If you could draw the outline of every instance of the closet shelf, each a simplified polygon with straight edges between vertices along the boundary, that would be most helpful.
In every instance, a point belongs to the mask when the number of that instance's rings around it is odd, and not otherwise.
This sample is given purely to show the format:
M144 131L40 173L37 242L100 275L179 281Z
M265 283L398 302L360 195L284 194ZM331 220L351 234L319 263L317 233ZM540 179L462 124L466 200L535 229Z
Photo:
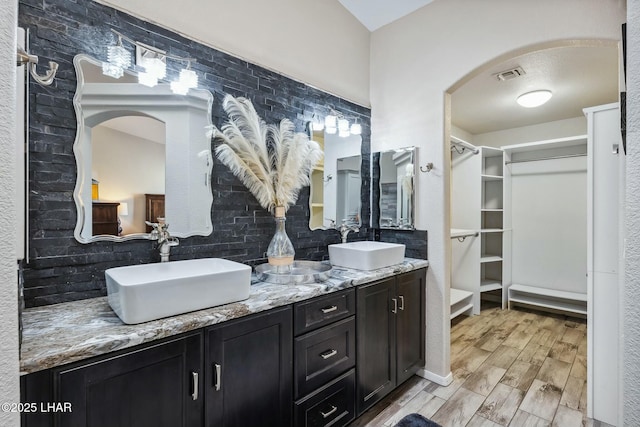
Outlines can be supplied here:
M501 208L483 208L482 207L481 212L502 212L505 210Z
M481 233L499 233L504 231L504 229L492 228L488 228L486 229L480 229Z
M543 288L524 285L514 284L509 287L508 296L508 306L510 309L513 302L518 303L545 308L585 315L587 314L587 294Z
M503 261L501 256L493 255L483 255L480 260L481 263L486 263Z
M487 292L495 290L502 289L502 284L500 281L494 280L482 280L481 283L480 288L480 292Z
M458 316L466 312L470 312L473 308L473 301L472 303L473 293L469 291L460 290L454 288L450 288L450 319L453 319Z
M489 175L483 175L485 174L481 175L483 181L498 181L503 180L503 176Z

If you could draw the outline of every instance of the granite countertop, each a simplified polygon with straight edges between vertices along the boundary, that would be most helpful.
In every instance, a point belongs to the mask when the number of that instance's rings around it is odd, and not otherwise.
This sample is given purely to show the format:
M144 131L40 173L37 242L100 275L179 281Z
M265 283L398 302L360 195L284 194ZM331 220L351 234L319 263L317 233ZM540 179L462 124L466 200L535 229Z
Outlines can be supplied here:
M26 374L73 362L201 328L244 316L297 302L409 271L427 267L429 261L409 258L400 264L372 271L364 271L334 267L328 280L322 283L286 285L263 282L252 276L251 293L247 300L134 325L124 324L111 309L105 297L96 298L27 309L22 313L23 331L20 364L21 374Z

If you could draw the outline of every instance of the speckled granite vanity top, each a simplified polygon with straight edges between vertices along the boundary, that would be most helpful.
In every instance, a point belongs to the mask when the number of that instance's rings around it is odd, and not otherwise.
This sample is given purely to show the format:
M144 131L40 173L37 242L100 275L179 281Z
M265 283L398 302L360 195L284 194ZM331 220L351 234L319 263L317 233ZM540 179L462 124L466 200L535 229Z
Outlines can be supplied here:
M322 283L313 284L281 285L262 282L253 277L250 298L240 302L224 305L135 325L125 325L111 309L105 297L91 299L27 309L23 312L23 337L20 363L21 375L73 362L212 325L233 319L311 298L428 266L428 261L406 258L404 263L372 271L363 271L334 267L330 279Z

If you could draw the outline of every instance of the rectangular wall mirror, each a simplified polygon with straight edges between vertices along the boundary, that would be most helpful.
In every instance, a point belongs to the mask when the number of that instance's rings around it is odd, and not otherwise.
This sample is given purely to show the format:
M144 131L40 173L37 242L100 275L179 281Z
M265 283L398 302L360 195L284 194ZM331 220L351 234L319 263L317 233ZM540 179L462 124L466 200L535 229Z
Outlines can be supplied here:
M166 82L150 87L138 83L136 74L128 71L118 79L103 75L101 62L86 55L77 55L74 59L78 83L74 99L77 121L77 131L74 149L78 172L74 194L77 210L76 239L83 243L103 240L116 241L149 238L149 230L144 221L158 222L158 217L163 217L170 226L170 233L178 238L212 233L211 212L212 199L211 184L212 159L211 142L208 132L211 124L212 95L208 90L192 89L185 95L174 94Z
M381 152L372 152L372 227L384 229L399 229L414 230L415 202L414 188L415 178L416 147L408 147Z
M347 137L341 137L336 133L332 134L322 131L311 131L311 139L315 140L322 147L324 154L324 161L315 167L311 174L310 197L310 215L309 226L311 230L334 228L344 222L349 225L361 226L361 144L362 140L360 135L351 135Z

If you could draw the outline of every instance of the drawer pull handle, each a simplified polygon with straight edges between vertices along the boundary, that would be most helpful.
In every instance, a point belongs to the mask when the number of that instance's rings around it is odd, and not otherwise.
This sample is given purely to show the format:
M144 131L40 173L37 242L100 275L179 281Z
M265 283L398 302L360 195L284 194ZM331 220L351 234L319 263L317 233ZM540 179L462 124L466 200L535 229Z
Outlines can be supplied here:
M196 401L198 398L199 381L199 377L197 372L192 372L192 380L193 386L192 393L191 395L193 400Z
M332 349L320 354L321 357L326 360L338 354L338 351L334 349Z
M214 387L217 392L221 389L221 365L219 364L214 364L215 374L215 378Z
M400 302L399 310L403 310L402 311L405 309L404 304L404 298L401 294L401 296L399 296Z
M393 304L394 304L394 308L392 310L391 309L392 313L396 314L398 310L398 300L396 298L392 298Z
M328 418L328 417L336 412L338 408L335 406L331 405L331 409L327 412L326 413L321 411L321 414L324 419Z
M337 309L339 308L335 305L331 305L333 306L322 308L321 311L325 314L338 310Z

